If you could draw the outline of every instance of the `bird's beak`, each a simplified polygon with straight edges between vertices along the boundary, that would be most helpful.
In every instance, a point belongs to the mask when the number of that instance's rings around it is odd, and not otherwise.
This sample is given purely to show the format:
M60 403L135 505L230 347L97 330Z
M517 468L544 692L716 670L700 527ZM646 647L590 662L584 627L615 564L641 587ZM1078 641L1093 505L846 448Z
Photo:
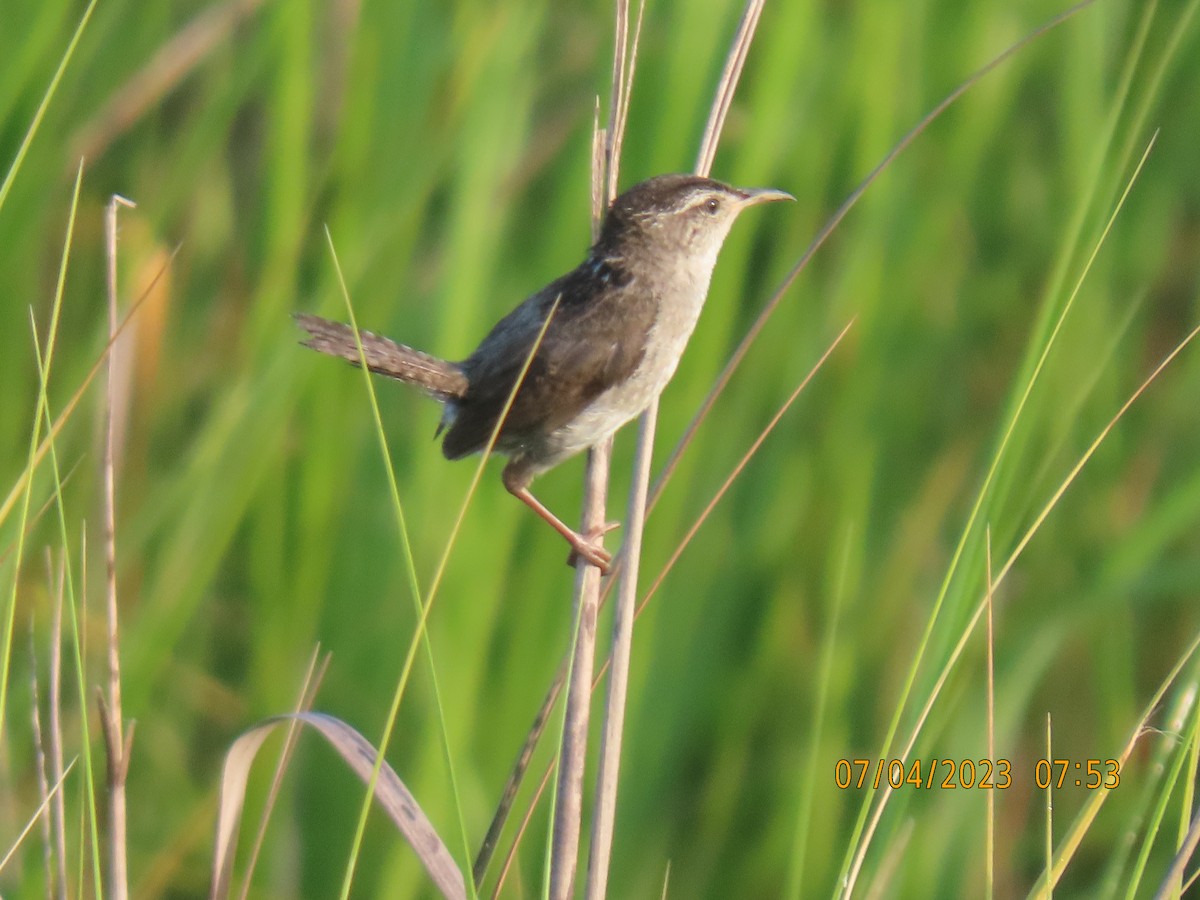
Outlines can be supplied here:
M794 201L796 199L790 194L781 190L771 189L739 189L743 197L743 206L750 206L770 202L788 200Z

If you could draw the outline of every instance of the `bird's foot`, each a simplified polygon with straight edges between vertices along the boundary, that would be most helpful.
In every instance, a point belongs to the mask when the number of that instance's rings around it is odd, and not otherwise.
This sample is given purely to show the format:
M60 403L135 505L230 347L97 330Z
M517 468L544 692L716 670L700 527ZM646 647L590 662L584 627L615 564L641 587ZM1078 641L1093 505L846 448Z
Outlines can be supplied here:
M602 575L607 575L613 555L603 548L600 543L604 535L620 526L620 522L609 522L589 530L586 536L575 532L572 538L567 538L573 548L567 560L568 566L575 567L581 558L600 569Z

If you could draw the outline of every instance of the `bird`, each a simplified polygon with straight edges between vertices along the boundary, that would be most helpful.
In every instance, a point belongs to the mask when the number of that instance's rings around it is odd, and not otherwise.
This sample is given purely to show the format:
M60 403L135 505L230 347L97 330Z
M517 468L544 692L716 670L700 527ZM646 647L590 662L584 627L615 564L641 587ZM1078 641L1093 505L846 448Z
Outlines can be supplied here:
M360 331L362 357L353 327L311 314L295 313L295 320L307 334L303 346L366 367L372 372L413 385L443 405L438 431L446 459L456 460L484 450L496 433L493 450L509 458L501 476L504 486L563 536L577 555L607 574L612 557L599 543L609 526L596 533L581 534L558 518L529 491L533 478L604 440L651 405L672 377L705 303L719 251L737 216L749 206L795 198L780 189L742 189L699 175L666 174L640 182L615 198L606 213L598 236L582 263L524 300L496 323L466 360L452 362L367 331Z

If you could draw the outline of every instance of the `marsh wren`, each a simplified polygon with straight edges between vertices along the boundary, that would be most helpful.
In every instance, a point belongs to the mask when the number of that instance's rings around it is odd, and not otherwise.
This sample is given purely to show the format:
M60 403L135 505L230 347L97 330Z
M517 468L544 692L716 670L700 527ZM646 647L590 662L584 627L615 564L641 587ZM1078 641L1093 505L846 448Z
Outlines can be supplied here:
M450 362L365 331L359 333L368 370L417 386L444 406L438 434L444 433L443 454L452 461L485 449L527 363L528 367L501 425L493 449L509 457L502 476L505 487L555 528L581 557L606 572L611 558L596 536L581 535L549 511L528 489L538 474L603 440L648 407L672 377L705 302L718 252L738 214L751 205L794 198L778 189L738 189L703 176L663 175L637 184L616 198L607 213L598 239L580 265L527 298L493 327L475 351L462 362ZM297 314L296 321L309 334L304 346L360 364L358 345L351 327L308 314Z

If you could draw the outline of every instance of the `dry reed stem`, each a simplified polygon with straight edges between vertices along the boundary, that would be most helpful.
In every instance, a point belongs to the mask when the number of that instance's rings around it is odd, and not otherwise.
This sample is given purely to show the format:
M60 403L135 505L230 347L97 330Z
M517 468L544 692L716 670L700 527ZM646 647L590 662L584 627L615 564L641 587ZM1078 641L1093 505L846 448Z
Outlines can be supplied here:
M110 352L107 373L107 401L105 405L105 440L103 474L105 535L107 647L108 673L107 695L98 692L108 763L107 769L109 840L109 890L114 900L128 900L126 784L134 729L132 722L127 734L124 728L121 698L118 606L116 580L115 475L115 430L114 413L117 405L114 357ZM117 298L117 211L121 206L135 207L133 202L114 194L106 208L105 223L107 274L107 293L110 341L115 340L118 327Z
M595 656L596 626L600 579L599 569L581 559L576 569L575 588L574 644L569 665L562 737L558 759L558 778L556 784L551 847L549 895L554 900L565 900L573 894L579 847L590 712L591 687ZM586 527L603 520L611 444L605 440L604 445L591 451L585 488L583 521Z
M577 560L573 597L573 630L553 814L553 826L549 872L549 895L552 900L564 900L573 895L578 862L596 636L596 623L600 594L600 571L580 556ZM598 103L594 115L591 178L592 216L592 240L598 239L604 213L615 194L618 179L621 113L630 89L626 79L628 46L628 0L618 0L616 7L612 82L607 128L600 128ZM603 534L612 445L611 437L592 448L588 454L584 482L581 531L584 535Z
M554 679L540 708L506 784L497 810L475 863L474 873L476 885L481 882L518 787L563 683L565 664ZM719 93L708 122L701 150L701 158L713 156L721 127L724 123L734 84L744 63L749 41L761 10L762 0L752 0L745 13L718 89ZM646 491L641 491L641 498L630 504L629 519L626 523L626 538L613 561L610 575L622 575L622 585L628 583L629 605L632 606L632 596L636 595L636 573L627 579L624 573L640 549L644 517L648 509ZM599 779L598 785L596 809L604 809L606 792L614 791L617 770L610 761L611 779ZM636 51L641 34L644 6L643 1L638 10L637 24L634 37L634 58L630 59L628 71L631 80L636 60ZM622 128L629 111L629 90L622 91L614 90L614 96L620 96L618 121ZM649 458L653 448L647 444L644 454L640 449L635 460L635 489L637 472L648 472ZM655 405L642 415L641 429L653 432L658 410ZM636 611L613 620L624 630L624 623L636 618L644 606L644 600ZM605 848L596 843L596 828L593 832L593 855L600 853L607 855ZM619 740L614 743L610 736L606 743L611 752L619 752ZM617 147L619 153L620 139L610 141L610 148ZM766 435L765 433L750 451L751 456ZM610 654L601 672L607 669L613 659ZM616 190L616 178L610 179L611 191ZM599 684L600 676L596 676L591 689ZM589 870L598 871L595 865L589 865ZM520 838L522 832L518 832L514 845ZM631 563L636 571L636 557ZM611 576L607 583L608 588L613 582ZM637 540L631 540L636 529ZM611 848L611 833L607 840Z
M634 620L641 615L669 572L700 528L771 433L848 333L855 320L851 320L833 341L764 428L726 478L697 518L638 605ZM494 818L475 868L475 884L479 885L513 799L564 683L569 657L564 659L535 719L505 788L505 794ZM548 782L553 769L552 764L547 766L505 859L493 898L497 895L534 810ZM611 665L611 655L599 668L593 681L592 690L596 690ZM623 559L619 554L614 560L614 566L623 565Z
M606 130L607 143L605 151L606 195L609 202L619 194L619 163L622 151L633 81L635 72L646 0L640 0L631 46L628 39L628 0L619 0L616 12L613 78L609 124ZM598 237L598 229L604 210L608 207L606 202L598 211L594 210L594 231L593 238Z
M605 709L589 859L586 897L590 900L602 900L606 895L615 817L624 719L627 699L633 623L637 598L637 580L646 511L658 407L657 397L640 417L638 439L622 549L624 559L613 617L612 662ZM707 175L717 148L721 131L746 58L764 0L749 0L725 66L702 141L696 169L697 174Z
M565 900L572 895L577 866L590 710L590 683L595 654L596 621L600 578L600 570L578 555L573 592L572 643L568 656L567 689L559 753L552 819L551 849L549 863L549 897L553 900ZM606 440L589 451L585 473L580 532L588 536L603 526L611 455L611 441ZM606 204L606 131L599 127L598 100L594 112L591 177L592 240L598 235L601 213ZM621 47L618 34L618 58Z
M1096 0L1083 0L1027 35L970 75L906 133L856 187L823 226L790 272L772 295L738 346L673 450L650 490L646 513L653 508L674 471L681 456L788 289L824 243L866 191L890 165L926 128L981 79L1031 42L1092 4ZM561 688L564 669L560 669L537 715L505 788L504 795L480 852L475 869L477 883L482 877L510 806L552 706ZM638 607L640 614L701 524L785 410L797 398L798 390L785 404L771 424L766 428L686 536ZM729 105L726 94L719 94L709 121L709 133L719 128ZM630 547L624 543L611 564L610 576L622 573ZM744 63L745 57L736 44L727 61L726 75ZM758 22L752 0L743 16L741 28L751 27ZM707 140L698 159L698 166L712 159ZM835 341L834 346L845 335L844 330ZM605 590L614 583L610 577Z
M749 0L742 16L721 77L706 126L695 166L695 174L707 176L711 170L719 142L719 137L732 102L765 1L761 0Z
M1065 12L1011 46L968 77L907 132L855 188L837 209L810 243L798 261L770 298L738 346L674 448L649 493L647 514L652 510L674 472L680 458L693 439L697 431L789 288L824 243L866 191L909 144L958 99L985 76L1033 40L1091 4L1095 0L1083 0ZM510 807L548 716L562 686L564 666L549 689L510 775L500 803L477 859L475 869L477 883L481 880ZM668 562L639 607L641 612L706 516L702 515ZM623 569L628 548L624 543L612 561L606 591ZM718 118L713 115L708 126L715 127ZM702 163L709 155L702 152L697 161ZM738 55L731 53L730 60L736 62Z
M634 472L628 500L625 545L632 548L626 559L613 616L612 663L602 734L585 897L600 900L606 896L619 778L619 769L631 652L634 605L655 426L657 402L640 418Z

